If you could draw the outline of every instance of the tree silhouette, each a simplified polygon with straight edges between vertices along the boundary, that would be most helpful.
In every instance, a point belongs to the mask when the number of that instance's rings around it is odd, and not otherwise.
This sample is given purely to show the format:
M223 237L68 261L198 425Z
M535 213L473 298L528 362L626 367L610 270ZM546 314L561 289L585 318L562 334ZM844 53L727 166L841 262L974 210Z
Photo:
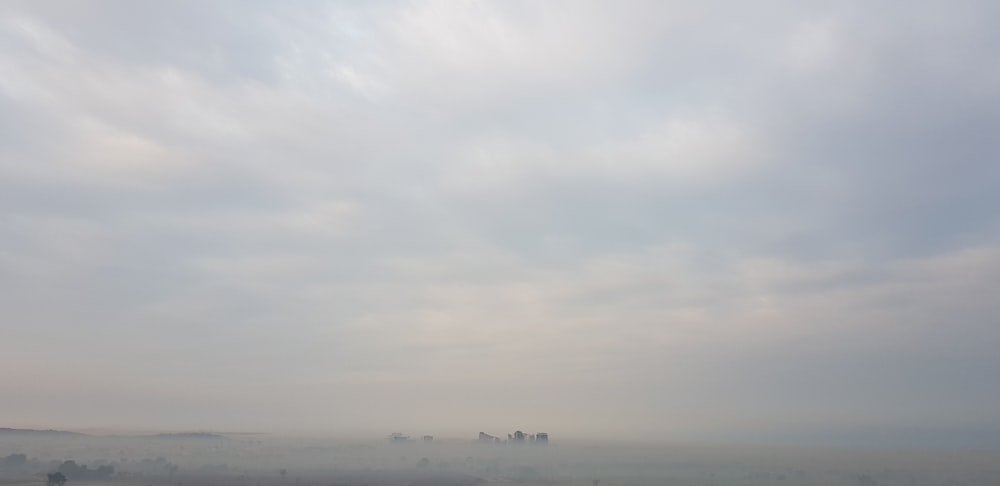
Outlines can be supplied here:
M47 476L47 486L64 486L67 481L66 476L61 472L57 472L53 473L49 473Z

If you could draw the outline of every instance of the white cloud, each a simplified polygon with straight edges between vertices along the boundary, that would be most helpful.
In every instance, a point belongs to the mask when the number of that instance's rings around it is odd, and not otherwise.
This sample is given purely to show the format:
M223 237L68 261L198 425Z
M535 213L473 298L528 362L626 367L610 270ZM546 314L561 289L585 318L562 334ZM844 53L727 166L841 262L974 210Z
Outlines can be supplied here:
M840 39L841 34L836 23L833 19L824 19L820 20L806 21L797 25L787 41L788 57L791 63L797 67L808 70L816 70L831 69L842 65L843 43Z
M727 121L687 119L672 119L645 130L634 139L618 143L612 143L595 150L595 158L600 167L600 175L621 173L639 178L659 176L684 182L708 183L729 179L757 168L767 160L763 140L748 127Z
M151 376L139 402L188 403L192 422L210 423L220 408L198 408L196 390L236 403L249 397L282 411L264 385L324 402L343 385L373 403L402 389L422 396L429 408L407 418L436 424L476 422L452 406L459 389L494 397L557 388L523 411L572 428L602 423L637 429L653 416L691 417L702 431L761 420L826 423L939 420L963 410L985 423L997 417L979 403L994 403L995 332L996 242L995 89L990 88L993 31L972 6L858 13L850 6L635 3L390 3L261 9L249 4L224 15L211 7L164 4L152 14L120 4L95 4L96 12L26 2L0 6L0 269L4 318L24 322L0 347L20 357L52 346L90 345L100 356L91 367L117 384ZM18 374L0 383L34 393L33 378L78 383L83 357L62 356L34 375ZM351 407L352 421L383 424L392 410L360 404ZM303 424L323 413L319 405L299 405ZM249 410L236 422L259 424L264 414Z

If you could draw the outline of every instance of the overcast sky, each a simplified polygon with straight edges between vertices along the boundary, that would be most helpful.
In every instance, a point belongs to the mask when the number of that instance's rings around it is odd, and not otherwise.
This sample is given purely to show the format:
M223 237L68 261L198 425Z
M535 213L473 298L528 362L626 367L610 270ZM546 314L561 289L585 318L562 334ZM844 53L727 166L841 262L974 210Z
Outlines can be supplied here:
M860 430L1000 430L1000 3L992 1L690 2L284 2L6 1L0 8L0 426L256 430L363 430L473 436L476 432L547 431L556 436L739 438Z

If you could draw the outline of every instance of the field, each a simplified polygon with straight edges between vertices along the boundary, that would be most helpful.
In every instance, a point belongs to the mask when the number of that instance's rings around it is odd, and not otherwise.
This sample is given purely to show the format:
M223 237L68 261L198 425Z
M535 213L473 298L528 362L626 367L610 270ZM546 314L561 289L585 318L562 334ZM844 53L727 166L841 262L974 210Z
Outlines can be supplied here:
M0 440L0 460L11 454L25 455L16 466L0 467L0 486L44 486L47 472L62 470L93 474L99 466L114 472L105 480L84 480L69 474L68 486L441 486L507 485L540 486L644 486L649 485L714 486L1000 486L1000 450L903 450L786 448L731 446L556 442L550 447L481 445L469 440L442 440L431 443L390 444L377 440L347 440L261 436L235 436L206 439L159 439L128 437L83 437L37 440Z

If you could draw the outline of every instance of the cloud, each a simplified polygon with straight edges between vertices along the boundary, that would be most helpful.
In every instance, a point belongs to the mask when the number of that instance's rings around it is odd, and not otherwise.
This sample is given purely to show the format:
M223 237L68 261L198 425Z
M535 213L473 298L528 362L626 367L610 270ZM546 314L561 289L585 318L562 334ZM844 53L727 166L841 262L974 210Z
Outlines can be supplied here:
M101 1L64 5L12 1L0 11L0 306L15 327L0 344L4 365L47 355L43 364L0 380L19 399L0 419L63 417L81 424L192 425L260 428L270 412L291 411L274 428L312 424L343 392L356 394L337 426L421 423L462 431L486 420L459 405L467 394L481 395L495 423L521 420L573 430L638 435L663 416L676 417L670 430L693 438L787 426L817 431L852 424L995 426L997 390L986 370L996 369L993 289L997 284L997 116L995 6L984 3L865 6L775 2L764 5L648 3L406 3L350 4L174 3L138 8L130 2ZM72 387L108 409L35 408L48 397L39 383ZM122 414L104 397L118 386L151 412ZM404 392L422 406L396 417L383 401ZM222 412L251 399L265 411ZM217 397L219 406L198 406L200 393Z

